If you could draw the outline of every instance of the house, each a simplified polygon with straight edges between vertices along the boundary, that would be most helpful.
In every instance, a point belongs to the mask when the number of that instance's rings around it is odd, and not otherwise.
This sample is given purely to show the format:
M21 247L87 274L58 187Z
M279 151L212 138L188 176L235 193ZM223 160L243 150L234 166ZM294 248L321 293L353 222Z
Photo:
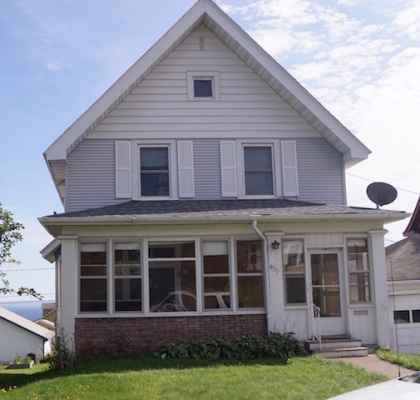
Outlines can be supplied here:
M402 352L411 353L418 353L420 350L420 233L420 200L419 200L408 225L404 233L407 237L402 240L391 245L386 248L387 272L390 307L392 311L391 322L391 348Z
M46 302L41 304L42 312L42 317L34 321L37 324L52 331L55 331L55 327L56 313L55 303Z
M52 348L52 343L54 336L54 332L44 328L29 320L0 306L0 364L4 364L12 362L19 355L25 357L29 354L34 354L37 360L50 352Z
M73 343L78 353L107 355L123 350L136 354L151 350L163 343L217 335L236 336L248 333L293 332L302 340L321 335L348 335L366 344L386 345L390 342L384 243L384 224L406 218L406 213L346 206L345 169L367 158L369 150L212 1L200 0L43 154L66 212L40 218L40 222L55 239L41 253L57 265L57 331Z

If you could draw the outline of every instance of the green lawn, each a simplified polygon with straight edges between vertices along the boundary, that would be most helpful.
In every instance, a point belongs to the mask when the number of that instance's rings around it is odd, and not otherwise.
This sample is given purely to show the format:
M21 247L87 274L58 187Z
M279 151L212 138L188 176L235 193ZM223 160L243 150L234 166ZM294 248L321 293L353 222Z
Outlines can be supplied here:
M371 374L343 362L333 362L316 357L292 358L287 364L280 364L275 360L233 361L205 361L149 359L96 361L83 363L69 370L61 372L43 371L25 373L0 370L0 399L38 400L111 399L216 399L297 399L308 400L325 399L344 392L386 380L384 376Z
M420 371L420 354L407 354L397 353L392 351L380 349L375 353L382 359L409 369Z

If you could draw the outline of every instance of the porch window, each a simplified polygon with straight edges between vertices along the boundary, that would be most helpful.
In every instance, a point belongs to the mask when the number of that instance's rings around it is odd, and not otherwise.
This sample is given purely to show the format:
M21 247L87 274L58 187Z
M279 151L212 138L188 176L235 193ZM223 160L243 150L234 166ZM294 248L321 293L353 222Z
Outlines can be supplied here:
M114 275L115 307L115 311L142 311L142 295L141 262L140 243L136 242L128 242L124 243L114 243Z
M264 308L263 287L263 270L262 257L261 240L238 240L236 243L237 279L237 287L238 295L237 308Z
M195 248L195 242L191 241L184 242L149 242L149 290L150 312L188 312L197 310L196 293L196 271Z
M81 243L80 248L80 312L107 312L107 243Z
M284 274L285 290L286 304L292 305L295 304L306 304L305 273L304 243L303 240L282 240L282 246L283 266Z
M231 309L230 290L229 257L228 246L228 241L204 241L202 245L203 263L203 281L204 303L204 309L207 310L218 309Z
M350 300L352 303L363 302L371 302L370 275L369 257L368 248L368 243L366 239L349 239L347 242L348 264L349 270L350 294Z

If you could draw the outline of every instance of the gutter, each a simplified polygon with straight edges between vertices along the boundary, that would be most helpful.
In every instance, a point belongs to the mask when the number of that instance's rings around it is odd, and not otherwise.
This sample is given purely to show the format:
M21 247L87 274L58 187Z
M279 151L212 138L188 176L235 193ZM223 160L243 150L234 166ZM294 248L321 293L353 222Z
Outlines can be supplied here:
M257 220L253 220L252 227L256 233L260 236L263 241L263 262L264 276L265 298L266 313L267 325L267 330L269 336L272 331L272 320L271 307L270 296L269 279L268 256L268 243L267 239L262 232L258 229L257 224Z

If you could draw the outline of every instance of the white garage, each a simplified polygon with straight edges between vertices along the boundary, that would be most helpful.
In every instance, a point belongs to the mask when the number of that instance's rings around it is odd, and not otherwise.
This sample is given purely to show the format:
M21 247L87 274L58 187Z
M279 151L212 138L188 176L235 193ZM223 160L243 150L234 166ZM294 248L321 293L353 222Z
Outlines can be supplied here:
M52 344L54 333L49 330L38 325L4 308L0 307L0 363L9 363L14 360L16 356L21 355L25 357L29 354L34 354L38 359L49 353L52 348Z
M414 234L386 248L388 281L388 287L389 295L391 340L390 347L394 350L398 350L404 353L420 353L420 234Z

